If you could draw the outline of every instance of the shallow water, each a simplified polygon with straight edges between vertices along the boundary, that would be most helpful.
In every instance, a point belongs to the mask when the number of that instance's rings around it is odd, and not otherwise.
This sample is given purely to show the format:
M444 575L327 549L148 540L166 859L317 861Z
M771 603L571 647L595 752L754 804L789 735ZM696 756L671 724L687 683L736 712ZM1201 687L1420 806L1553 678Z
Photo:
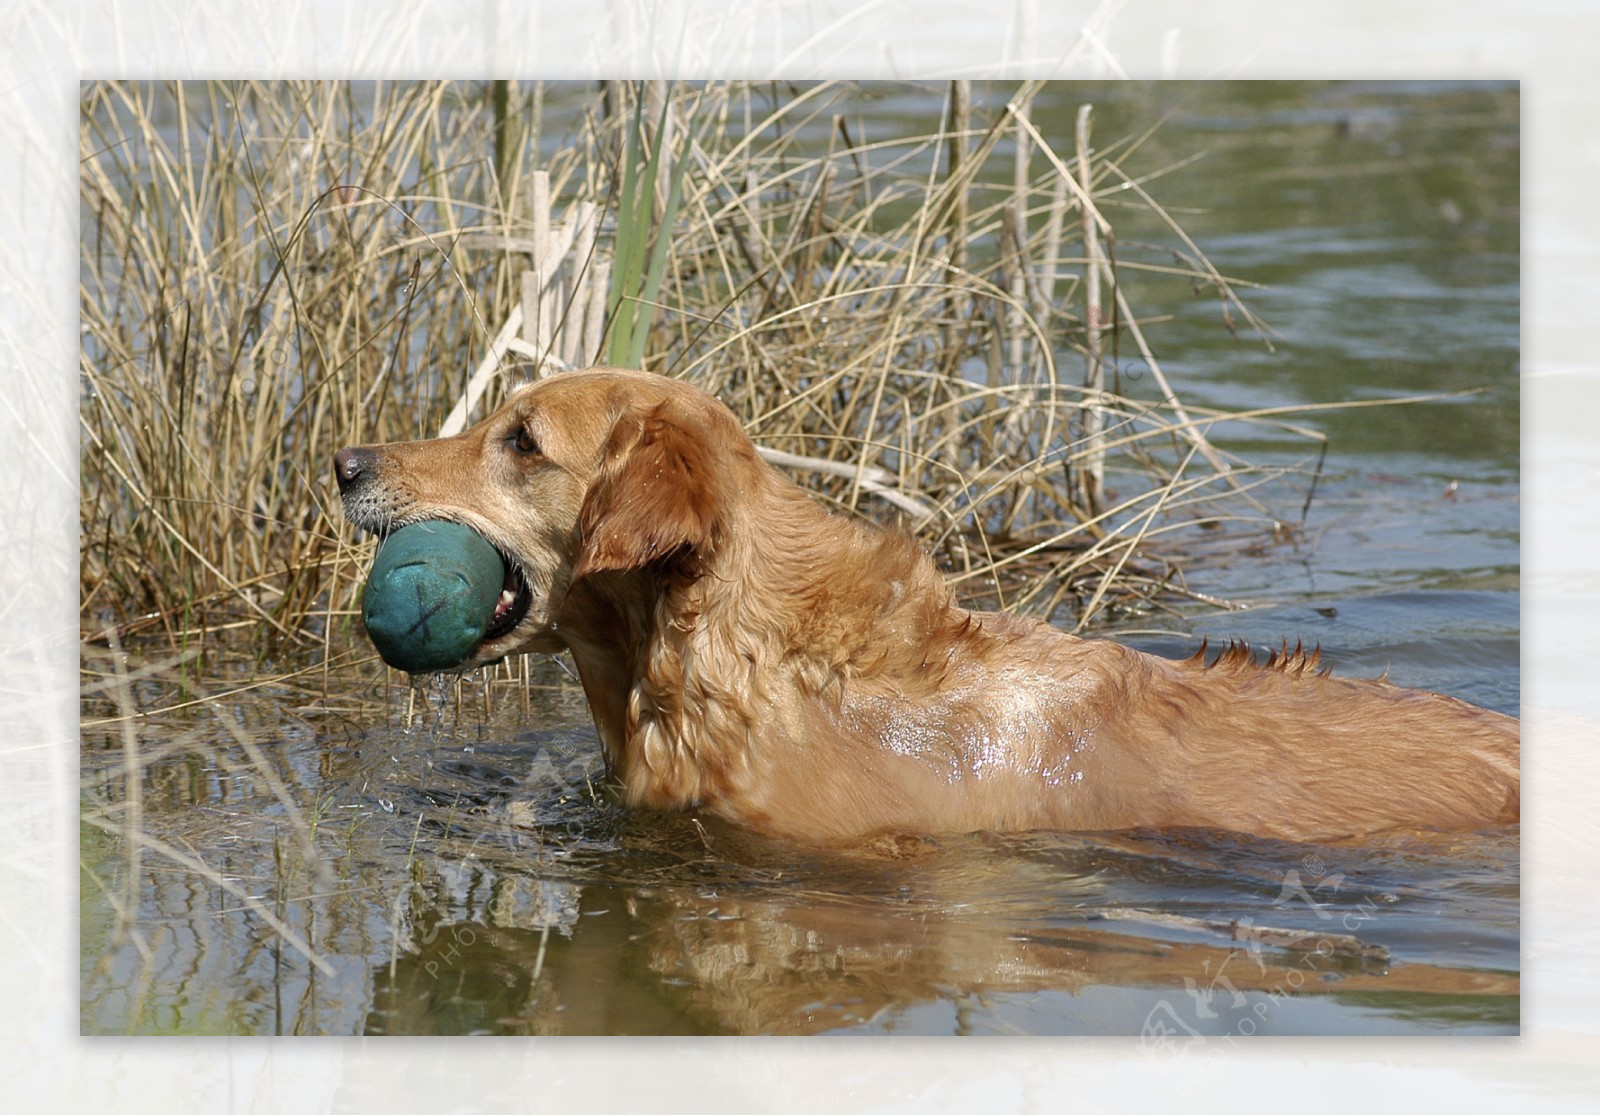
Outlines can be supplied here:
M1357 847L1303 845L1206 832L990 835L908 841L891 848L829 853L769 842L704 818L628 814L591 789L600 776L593 730L523 729L521 709L503 700L491 716L423 703L421 727L357 726L263 695L250 730L275 781L319 816L298 824L241 748L218 745L211 716L191 717L192 742L146 768L140 792L148 829L217 870L212 880L145 850L133 934L119 939L112 911L87 884L84 897L84 1032L368 1034L463 1033L1083 1033L1141 1035L1154 1050L1257 1033L1514 1032L1518 1018L1518 841L1515 831L1450 836L1414 834ZM84 827L85 866L117 897L130 869L116 835ZM330 972L319 972L263 922L268 910L320 956ZM87 771L117 773L116 731L88 754ZM87 794L92 806L126 803L113 781Z
M969 836L845 854L778 846L700 818L625 814L596 790L600 754L577 688L552 661L536 662L528 688L466 684L462 698L423 698L408 725L406 692L366 666L338 668L335 701L324 697L320 664L276 663L290 678L122 726L104 694L85 697L81 1020L84 1033L1051 1033L1136 1035L1155 1058L1178 1058L1257 1034L1513 1033L1519 1025L1519 832L1397 836L1366 846L1307 846L1210 833ZM1095 86L1052 89L1037 109L1042 128L1066 136L1078 101L1094 100L1097 139L1141 131L1162 112L1172 116L1136 159L1142 169L1208 154L1151 187L1224 273L1271 284L1245 297L1280 333L1276 354L1230 334L1209 295L1185 301L1148 279L1134 305L1177 305L1178 319L1153 330L1165 371L1187 402L1236 408L1482 390L1468 399L1299 416L1331 437L1326 469L1302 529L1273 535L1251 525L1190 541L1189 588L1250 609L1177 608L1126 619L1110 634L1160 654L1190 655L1200 638L1317 644L1341 674L1390 676L1514 713L1519 705L1518 105L1515 87L1252 84L1248 86ZM164 667L130 688L147 711L249 683L260 667L217 650L201 668ZM1217 428L1217 441L1255 461L1304 456L1302 440ZM120 775L130 737L143 765L132 796ZM1304 491L1274 496L1284 521L1297 521ZM1122 227L1127 242L1169 240L1158 228ZM132 655L125 669L161 667L160 658ZM129 815L155 845L127 841Z

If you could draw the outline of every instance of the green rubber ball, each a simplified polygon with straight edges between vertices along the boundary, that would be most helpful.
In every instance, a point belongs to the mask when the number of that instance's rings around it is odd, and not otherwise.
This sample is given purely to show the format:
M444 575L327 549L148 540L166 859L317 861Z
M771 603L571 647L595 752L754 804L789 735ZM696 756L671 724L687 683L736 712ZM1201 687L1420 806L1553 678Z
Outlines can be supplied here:
M447 521L423 521L393 531L379 547L365 588L363 614L368 634L384 661L393 667L415 673L445 670L461 665L482 638L494 614L505 578L504 562L493 546L470 528Z

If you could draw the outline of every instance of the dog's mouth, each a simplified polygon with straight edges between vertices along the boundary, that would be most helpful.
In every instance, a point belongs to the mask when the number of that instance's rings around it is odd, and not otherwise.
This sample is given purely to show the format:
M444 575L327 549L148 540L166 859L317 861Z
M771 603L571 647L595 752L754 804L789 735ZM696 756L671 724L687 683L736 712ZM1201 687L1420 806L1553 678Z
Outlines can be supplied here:
M495 608L480 644L490 643L512 632L526 616L531 603L531 592L527 582L515 563L501 551L501 556L505 566L505 577Z

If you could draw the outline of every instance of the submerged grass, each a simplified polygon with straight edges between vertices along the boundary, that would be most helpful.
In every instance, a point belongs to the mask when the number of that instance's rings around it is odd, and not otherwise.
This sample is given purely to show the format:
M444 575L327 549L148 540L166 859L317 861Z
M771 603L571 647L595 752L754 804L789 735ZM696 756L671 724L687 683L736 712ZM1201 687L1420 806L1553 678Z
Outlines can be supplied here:
M1180 276L1219 299L1230 323L1259 324L1146 188L1153 174L1128 171L1143 136L1091 147L1088 109L1059 152L1031 116L1037 83L985 108L962 81L945 87L940 116L868 131L875 89L845 83L557 86L406 84L97 82L82 93L81 616L86 637L160 635L176 653L206 654L201 634L236 625L268 633L267 645L333 645L348 637L365 554L341 529L327 463L339 444L426 436L481 412L520 379L605 356L695 380L734 408L766 455L839 508L903 522L933 549L967 598L1083 622L1173 584L1176 527L1243 516L1274 526L1250 490L1273 474L1221 455L1205 435L1220 415L1185 408L1164 376L1121 279L1137 271ZM1168 255L1118 248L1110 195L1171 228ZM1155 391L1119 395L1119 349L1130 341Z

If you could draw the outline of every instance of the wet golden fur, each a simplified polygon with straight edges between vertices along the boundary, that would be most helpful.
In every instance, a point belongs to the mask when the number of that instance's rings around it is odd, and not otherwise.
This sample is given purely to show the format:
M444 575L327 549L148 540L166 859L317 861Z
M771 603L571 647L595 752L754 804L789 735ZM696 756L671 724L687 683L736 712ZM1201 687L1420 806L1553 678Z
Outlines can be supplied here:
M931 561L907 536L829 514L759 456L731 412L691 385L637 372L594 370L555 376L517 390L497 412L458 437L342 450L337 462L347 519L373 531L434 517L476 528L514 562L527 586L528 611L512 631L481 643L467 666L521 651L572 651L612 773L630 805L667 809L698 808L771 835L833 843L878 833L1203 826L1295 839L1342 838L1398 826L1475 827L1518 820L1518 721L1444 696L1318 671L1315 654L1286 653L1261 666L1238 647L1212 662L1163 660L1108 641L1079 639L1037 621L959 608Z

